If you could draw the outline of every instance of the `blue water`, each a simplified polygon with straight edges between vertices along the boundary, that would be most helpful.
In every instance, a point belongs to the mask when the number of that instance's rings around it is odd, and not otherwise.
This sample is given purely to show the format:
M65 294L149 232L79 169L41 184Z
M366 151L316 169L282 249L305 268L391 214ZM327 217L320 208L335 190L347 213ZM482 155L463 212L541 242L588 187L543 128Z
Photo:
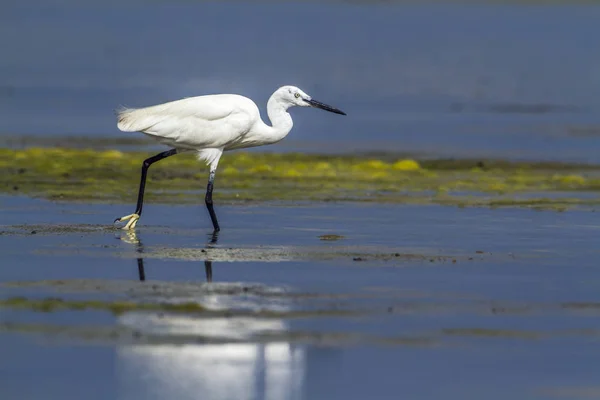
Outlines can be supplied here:
M119 316L93 311L38 313L0 308L0 398L5 399L393 399L533 399L597 397L599 282L596 213L587 211L541 212L530 210L363 204L284 204L217 206L223 230L216 245L208 245L210 224L204 207L147 205L137 233L142 247L128 242L126 233L105 229L115 217L130 213L132 205L63 204L17 197L0 197L0 296L108 298L126 299L132 294L119 285L138 290L147 284L200 285L190 298L209 307L289 310L349 308L368 311L362 317L256 318L202 318L134 313ZM144 106L192 95L227 92L253 97L262 110L272 91L282 84L296 84L317 99L347 111L347 118L308 109L292 111L296 126L289 137L270 151L354 152L372 150L420 152L435 156L489 156L600 162L600 24L600 7L592 5L557 5L304 2L104 1L91 4L65 0L41 2L8 1L0 5L0 137L38 136L128 137L116 129L112 110L120 105ZM158 257L156 251L204 248L266 250L274 248L323 249L376 247L392 253L451 254L458 262L352 260L352 256L274 262L252 259L212 262L212 278L215 285L259 285L266 290L347 296L317 299L205 293L206 264L200 259ZM85 340L73 328L133 328L147 335L169 329L174 337L190 331L200 339L183 344ZM46 280L97 282L109 289L79 293L62 292L44 284L32 287L5 287L5 282ZM43 229L60 225L91 226L96 232L47 233ZM63 329L62 333L23 333L19 325ZM317 235L343 234L344 240L323 243ZM256 339L267 334L281 335L278 340ZM138 283L141 264L148 282ZM200 343L208 337L227 343ZM417 342L398 342L399 338L417 338Z
M240 93L253 98L262 109L273 90L284 84L295 84L322 101L333 104L349 114L345 118L313 110L294 110L295 127L288 139L270 150L332 151L391 150L450 156L482 156L599 161L600 56L596 50L598 46L600 7L592 5L436 4L352 4L332 2L151 2L100 2L90 6L68 0L34 7L26 3L6 5L0 15L0 132L21 135L127 135L117 131L112 110L120 105L143 106L194 95L225 92Z
M598 366L597 323L599 278L595 243L599 226L587 211L545 212L521 209L481 209L387 205L309 204L294 206L224 206L219 209L224 228L215 247L261 249L275 247L324 248L353 247L356 251L378 245L390 252L456 255L457 262L351 260L347 255L329 260L271 262L254 260L212 263L214 285L261 285L267 290L284 290L292 293L345 294L351 297L297 298L207 293L199 286L192 299L208 306L286 311L316 308L367 310L361 317L256 318L244 319L165 315L154 321L152 314L128 313L119 316L98 312L33 313L7 309L0 310L0 377L2 398L183 399L309 399L482 398L549 399L562 392L567 398L580 398L586 393L594 393ZM32 287L0 287L2 298L18 295L31 297L130 298L133 289L168 282L178 284L207 282L202 260L156 257L157 248L206 248L210 223L202 207L148 205L136 236L143 244L142 250L124 240L126 233L102 229L113 216L122 214L125 206L63 204L4 196L0 201L2 220L0 282L60 280L68 284L84 278L99 286L98 290L55 291L43 284ZM183 333L226 339L226 343L134 343L118 340L89 341L69 333L68 327L133 327L145 334L167 329L175 337ZM11 326L30 323L64 328L63 334L13 332ZM305 341L286 338L257 341L253 334L269 333L311 333ZM53 234L43 229L61 224L95 227L96 231ZM336 242L321 242L317 236L326 233L342 234L345 238ZM146 283L135 284L139 280L137 256L144 261ZM414 338L425 342L375 342L371 339ZM498 332L498 337L468 332L477 329ZM128 289L110 290L112 284L129 284ZM588 304L588 308L568 308L572 303ZM11 228L22 234L6 234Z

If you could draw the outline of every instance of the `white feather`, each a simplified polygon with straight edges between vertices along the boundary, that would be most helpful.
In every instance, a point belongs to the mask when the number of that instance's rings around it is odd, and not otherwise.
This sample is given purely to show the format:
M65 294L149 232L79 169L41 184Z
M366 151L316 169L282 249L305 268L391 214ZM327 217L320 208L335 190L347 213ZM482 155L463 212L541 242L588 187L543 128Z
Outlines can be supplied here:
M161 143L182 151L193 150L197 152L200 160L215 166L224 151L265 145L275 143L283 139L291 130L293 123L287 109L292 106L309 106L311 97L296 87L290 86L283 86L273 93L267 104L267 112L273 126L268 126L261 120L259 109L253 101L246 97L233 94L220 94L191 97L143 108L122 108L117 111L117 125L120 130L130 132L141 132L152 137Z
M200 161L205 163L210 166L211 170L216 170L220 158L223 152L222 148L219 149L209 148L208 149L204 149L197 151L197 159Z
M176 148L187 149L199 149L207 147L215 148L224 147L229 143L245 135L260 118L259 110L252 101L244 97L236 95L211 95L188 98L145 108L135 109L126 108L118 111L118 128L123 131L139 131L153 137L162 143Z

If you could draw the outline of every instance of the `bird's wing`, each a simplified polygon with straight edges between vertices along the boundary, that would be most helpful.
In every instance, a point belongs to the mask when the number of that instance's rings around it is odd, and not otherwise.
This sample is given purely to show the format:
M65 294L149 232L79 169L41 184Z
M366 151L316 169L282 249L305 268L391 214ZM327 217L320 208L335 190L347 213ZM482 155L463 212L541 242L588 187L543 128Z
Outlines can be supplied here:
M145 133L154 137L166 144L176 147L196 149L201 148L216 148L223 147L231 141L248 132L259 116L258 108L251 100L245 97L236 95L210 95L188 98L140 109L123 109L118 111L118 128L123 131L136 131Z

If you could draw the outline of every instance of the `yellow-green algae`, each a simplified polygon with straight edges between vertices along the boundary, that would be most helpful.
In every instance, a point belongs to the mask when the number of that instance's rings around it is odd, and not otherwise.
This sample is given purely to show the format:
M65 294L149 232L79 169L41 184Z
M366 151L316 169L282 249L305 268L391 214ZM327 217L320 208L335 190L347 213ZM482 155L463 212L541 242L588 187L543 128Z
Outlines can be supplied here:
M496 160L424 160L365 157L345 155L281 154L238 151L224 154L218 172L214 197L216 202L271 201L366 201L423 204L442 204L462 206L519 206L562 210L575 205L598 204L600 199L580 199L576 192L600 190L600 166L555 163L551 162L533 163ZM33 148L22 150L0 149L0 191L58 200L133 203L136 199L142 161L154 153L56 148ZM201 200L207 179L207 167L197 161L193 154L179 154L150 167L146 189L146 200L155 203L197 203ZM553 196L557 192L572 192L573 196L567 199Z
M204 307L196 303L191 302L174 304L166 303L138 303L127 301L111 301L89 300L66 300L59 298L29 299L22 297L14 297L6 299L0 300L0 307L4 307L20 309L26 309L41 312L50 312L64 310L88 310L107 311L117 315L132 311L165 311L195 313L206 311Z
M346 238L342 235L332 234L322 234L324 235L319 235L318 238L323 241L335 241L340 240Z
M500 329L476 328L449 328L445 329L442 329L442 334L450 336L462 336L485 337L504 338L527 339L541 339L542 334L532 331L524 331Z
M110 312L116 315L134 311L141 312L165 312L191 314L204 314L212 316L225 316L229 317L240 316L258 316L266 318L301 318L323 316L351 316L360 315L361 312L336 308L332 309L297 310L288 311L260 310L256 311L236 310L210 310L195 302L175 303L143 303L121 300L110 301L96 300L75 300L50 297L39 299L31 299L23 297L12 297L5 299L0 299L0 308L9 308L39 312L74 311L83 311L90 310Z

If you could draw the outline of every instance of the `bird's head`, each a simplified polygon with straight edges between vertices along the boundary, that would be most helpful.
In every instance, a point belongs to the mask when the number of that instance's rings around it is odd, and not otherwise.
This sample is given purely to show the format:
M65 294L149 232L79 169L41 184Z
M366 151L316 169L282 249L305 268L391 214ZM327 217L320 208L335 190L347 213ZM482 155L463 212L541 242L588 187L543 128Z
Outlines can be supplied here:
M289 107L294 106L309 107L307 106L318 108L341 115L346 115L344 112L336 108L315 100L299 88L294 86L281 86L275 93L279 100Z

